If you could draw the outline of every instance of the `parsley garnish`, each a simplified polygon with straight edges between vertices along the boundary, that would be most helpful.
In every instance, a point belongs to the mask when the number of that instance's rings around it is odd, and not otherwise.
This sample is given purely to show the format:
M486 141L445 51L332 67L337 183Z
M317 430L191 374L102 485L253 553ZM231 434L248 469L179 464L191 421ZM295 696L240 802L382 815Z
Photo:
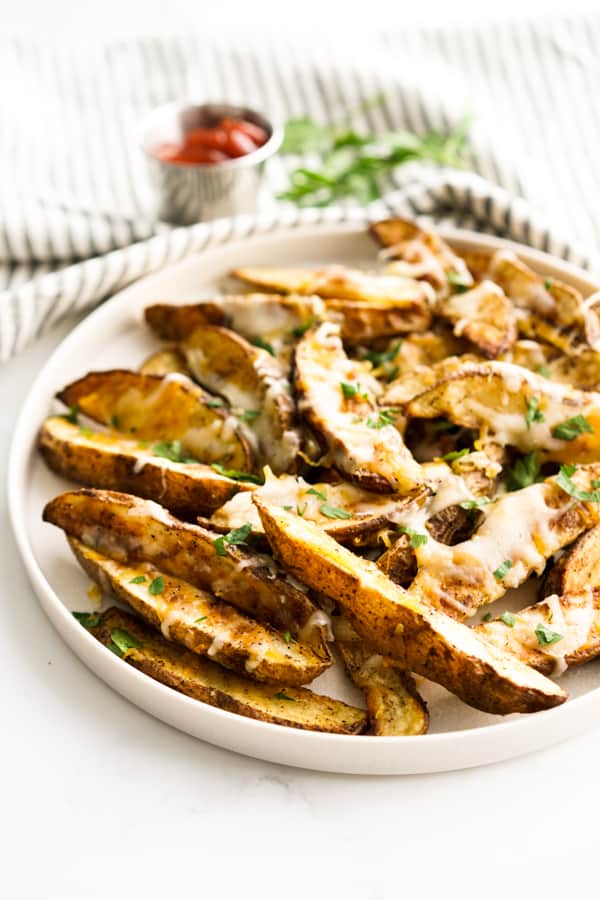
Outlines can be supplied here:
M483 617L482 621L484 622L488 622L491 621L492 617L492 613L491 612L487 612Z
M544 280L544 287L547 291L548 290L552 287L552 281L548 279Z
M447 282L456 289L457 293L463 293L469 290L472 285L471 281L466 275L453 271L447 273Z
M85 437L89 438L93 436L93 433L91 429L87 427L83 426L79 429L80 434Z
M508 471L507 478L507 486L509 491L517 490L528 486L540 480L540 465L537 457L537 453L534 451L531 453L523 456L517 460L513 468Z
M74 611L72 614L82 626L88 629L97 627L101 622L101 615L97 613L78 612Z
M386 410L380 410L376 417L369 417L366 423L369 428L377 429L378 430L390 425L394 426L395 422L395 415L398 411L395 409L390 409Z
M435 433L455 431L459 431L461 427L445 419L441 419L437 421L433 421L430 423L432 432Z
M118 415L113 414L110 420L111 424L115 429L119 429L120 425L120 419Z
M493 499L486 496L482 496L472 500L463 501L459 505L462 509L471 510L494 502Z
M535 627L535 632L538 642L541 646L547 646L558 642L563 639L563 635L550 629L545 623L540 623Z
M306 491L306 495L314 495L323 501L327 501L327 495L323 492L314 487L312 487Z
M307 117L289 120L286 124L281 153L319 153L322 159L320 167L313 169L301 167L291 172L289 188L278 196L301 206L325 206L345 197L353 197L364 204L376 199L388 188L383 176L391 174L396 167L414 160L424 160L454 167L463 167L467 141L468 119L446 134L432 131L421 136L405 132L391 132L379 136L363 135L347 129L351 114L343 123L331 126L319 125ZM384 98L379 95L367 105L380 104Z
M219 474L237 481L253 483L261 486L264 482L263 479L256 475L234 469L229 469L218 463L213 463L212 468Z
M531 430L531 426L533 422L544 423L544 416L542 412L539 408L540 401L538 397L532 396L526 400L526 411L525 418L527 430Z
M131 579L129 583L132 584L138 584L143 583L147 580L145 575L138 575Z
M506 559L493 573L496 580L501 581L505 577L509 570L513 568L513 563L511 559Z
M576 470L576 465L562 465L555 479L557 485L570 495L579 500L586 502L600 503L600 490L591 491L582 490L573 482L572 477Z
M209 617L206 615L204 615L195 620L194 619L194 624L198 624L206 620Z
M377 369L383 366L387 363L394 361L402 346L403 340L398 340L387 351L371 351L365 355L364 359L370 361L374 369Z
M283 690L279 690L274 696L275 699L283 700L288 701L295 702L295 698L288 696Z
M239 417L240 420L248 423L253 421L260 416L261 412L260 410L246 410L240 414Z
M226 406L225 401L221 398L216 397L205 401L205 405L209 408L220 408Z
M305 514L307 509L307 504L306 504L301 508L298 504L296 507L296 514L300 517L304 517Z
M587 419L582 415L577 415L566 420L553 428L551 432L552 436L561 440L568 441L573 441L580 435L584 433L593 433L593 429Z
M442 460L449 462L459 459L463 457L471 452L468 448L462 448L464 449L452 451L442 456Z
M340 508L332 506L327 503L323 503L319 508L322 515L334 519L348 519L352 518L352 513Z
M536 372L546 378L550 378L552 373L550 367L544 364L539 366L536 370Z
M291 642L292 638L291 632L288 630L286 630L283 635L285 641L288 645Z
M79 409L77 405L72 405L70 408L68 413L64 414L61 418L73 424L78 424Z
M267 341L260 337L256 337L250 342L255 346L264 350L270 354L270 355L275 356L275 351L271 343Z
M352 399L356 397L360 399L368 399L368 395L366 391L362 389L359 383L353 384L348 382L342 381L340 385L343 395L345 399Z
M252 531L252 527L251 523L246 523L238 528L230 530L227 534L216 539L213 543L219 556L226 556L227 552L225 544L240 546L245 546L247 542L246 540Z
M516 622L516 616L508 611L506 611L500 616L500 620L507 626L513 628Z
M175 440L171 441L163 441L158 443L153 446L152 451L154 456L164 458L176 463L187 464L194 464L199 462L196 458L186 455L183 450L182 444L180 440Z
M128 631L118 628L110 631L111 643L108 648L122 658L129 649L138 649L142 647L142 643L133 636Z
M148 589L150 594L154 596L158 595L162 593L164 589L164 580L162 576L158 576L151 581Z
M411 547L416 548L420 547L428 542L428 538L427 534L421 533L402 526L399 529L401 533L406 534L409 538L409 543Z
M297 338L302 338L315 322L316 321L315 317L311 317L307 322L303 324L292 329L292 335Z

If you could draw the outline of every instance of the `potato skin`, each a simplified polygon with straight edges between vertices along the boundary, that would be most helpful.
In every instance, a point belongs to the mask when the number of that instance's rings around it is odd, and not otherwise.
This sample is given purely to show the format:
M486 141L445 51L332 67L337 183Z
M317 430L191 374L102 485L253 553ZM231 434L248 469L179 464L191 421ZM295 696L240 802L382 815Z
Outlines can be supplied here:
M600 523L585 533L581 534L568 550L558 559L543 582L542 589L542 597L546 597L552 594L580 593L590 589L600 587Z
M61 417L50 417L42 426L39 437L39 449L46 463L53 471L66 478L88 486L130 493L158 502L177 515L187 518L210 514L229 500L234 493L251 489L247 483L238 482L220 475L210 467L202 464L178 464L152 457L149 451L140 450L137 443L114 435L82 433L80 428Z
M90 629L94 637L107 647L112 643L111 632L116 629L126 630L143 646L129 649L123 657L126 662L150 677L183 694L212 706L247 717L288 727L339 734L360 734L366 727L366 712L342 702L299 687L286 686L283 692L289 700L277 698L284 686L280 684L264 685L228 671L216 664L164 639L160 634L136 617L113 606L103 613L97 626Z
M327 536L318 527L284 511L269 507L256 500L267 536L274 552L290 572L336 601L349 617L356 631L380 653L401 663L409 670L438 682L473 707L493 713L533 712L562 704L568 697L560 688L510 655L502 652L478 639L471 629L422 604L419 597L397 587L373 564L359 558Z

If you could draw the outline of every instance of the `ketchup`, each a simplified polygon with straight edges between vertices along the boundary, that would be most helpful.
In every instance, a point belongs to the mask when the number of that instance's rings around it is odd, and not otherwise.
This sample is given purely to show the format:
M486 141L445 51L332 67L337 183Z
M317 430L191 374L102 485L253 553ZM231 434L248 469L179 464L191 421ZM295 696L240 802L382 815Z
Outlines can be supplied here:
M253 152L266 143L268 135L264 129L249 121L224 116L215 127L200 127L190 130L185 136L182 145L164 144L155 151L156 157L162 161L187 164L215 164L225 160L234 159Z

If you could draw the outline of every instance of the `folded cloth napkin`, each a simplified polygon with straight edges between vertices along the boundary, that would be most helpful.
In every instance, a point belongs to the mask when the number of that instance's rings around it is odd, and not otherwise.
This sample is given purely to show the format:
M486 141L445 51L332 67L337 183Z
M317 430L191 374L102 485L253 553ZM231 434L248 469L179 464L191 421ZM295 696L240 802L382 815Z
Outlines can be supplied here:
M4 105L0 138L0 162L7 177L0 202L0 362L8 359L59 318L88 308L141 276L231 236L285 225L396 214L449 222L510 237L600 272L594 249L600 242L600 165L596 161L600 127L594 116L599 65L595 49L600 39L600 14L439 30L428 28L386 34L313 36L310 41L267 34L249 44L243 37L209 35L86 43L53 43L16 36L0 38L0 71ZM406 129L418 132L448 129L467 113L472 113L473 173L412 164L395 175L390 193L365 211L344 208L300 211L274 199L299 159L277 157L269 162L259 215L175 229L155 220L153 199L136 133L141 116L155 105L183 97L242 102L280 118L308 115L320 122L337 122L353 110L352 126L367 133ZM367 101L383 92L383 101L374 106Z

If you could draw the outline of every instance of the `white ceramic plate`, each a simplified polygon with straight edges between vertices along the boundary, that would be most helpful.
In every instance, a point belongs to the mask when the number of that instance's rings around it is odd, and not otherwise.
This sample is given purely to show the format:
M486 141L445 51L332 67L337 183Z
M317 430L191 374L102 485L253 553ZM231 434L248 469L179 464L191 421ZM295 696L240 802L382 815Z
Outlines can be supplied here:
M68 550L64 537L55 527L41 522L41 511L46 501L69 485L46 469L36 452L37 428L51 409L55 390L90 370L138 365L158 344L141 321L144 306L159 299L188 300L210 295L221 277L235 266L269 264L285 265L339 262L350 264L375 258L375 249L362 224L293 228L279 226L268 234L240 240L230 240L134 284L93 312L63 341L35 381L16 427L9 465L9 506L18 546L41 605L65 641L96 674L133 703L167 723L203 740L253 757L296 766L343 773L380 774L443 771L494 762L546 746L584 730L600 711L600 667L596 662L569 673L562 680L572 698L560 708L527 716L495 717L471 709L437 686L422 683L431 710L431 732L425 736L380 738L323 734L288 728L244 718L185 697L142 674L105 649L78 624L69 610L92 608L87 593L89 583ZM442 234L459 248L476 249L509 246L538 271L570 282L586 295L596 289L583 272L543 254L486 236L445 229ZM360 698L335 668L318 679L318 690L360 703ZM526 597L521 594L501 600L502 609L523 607Z

